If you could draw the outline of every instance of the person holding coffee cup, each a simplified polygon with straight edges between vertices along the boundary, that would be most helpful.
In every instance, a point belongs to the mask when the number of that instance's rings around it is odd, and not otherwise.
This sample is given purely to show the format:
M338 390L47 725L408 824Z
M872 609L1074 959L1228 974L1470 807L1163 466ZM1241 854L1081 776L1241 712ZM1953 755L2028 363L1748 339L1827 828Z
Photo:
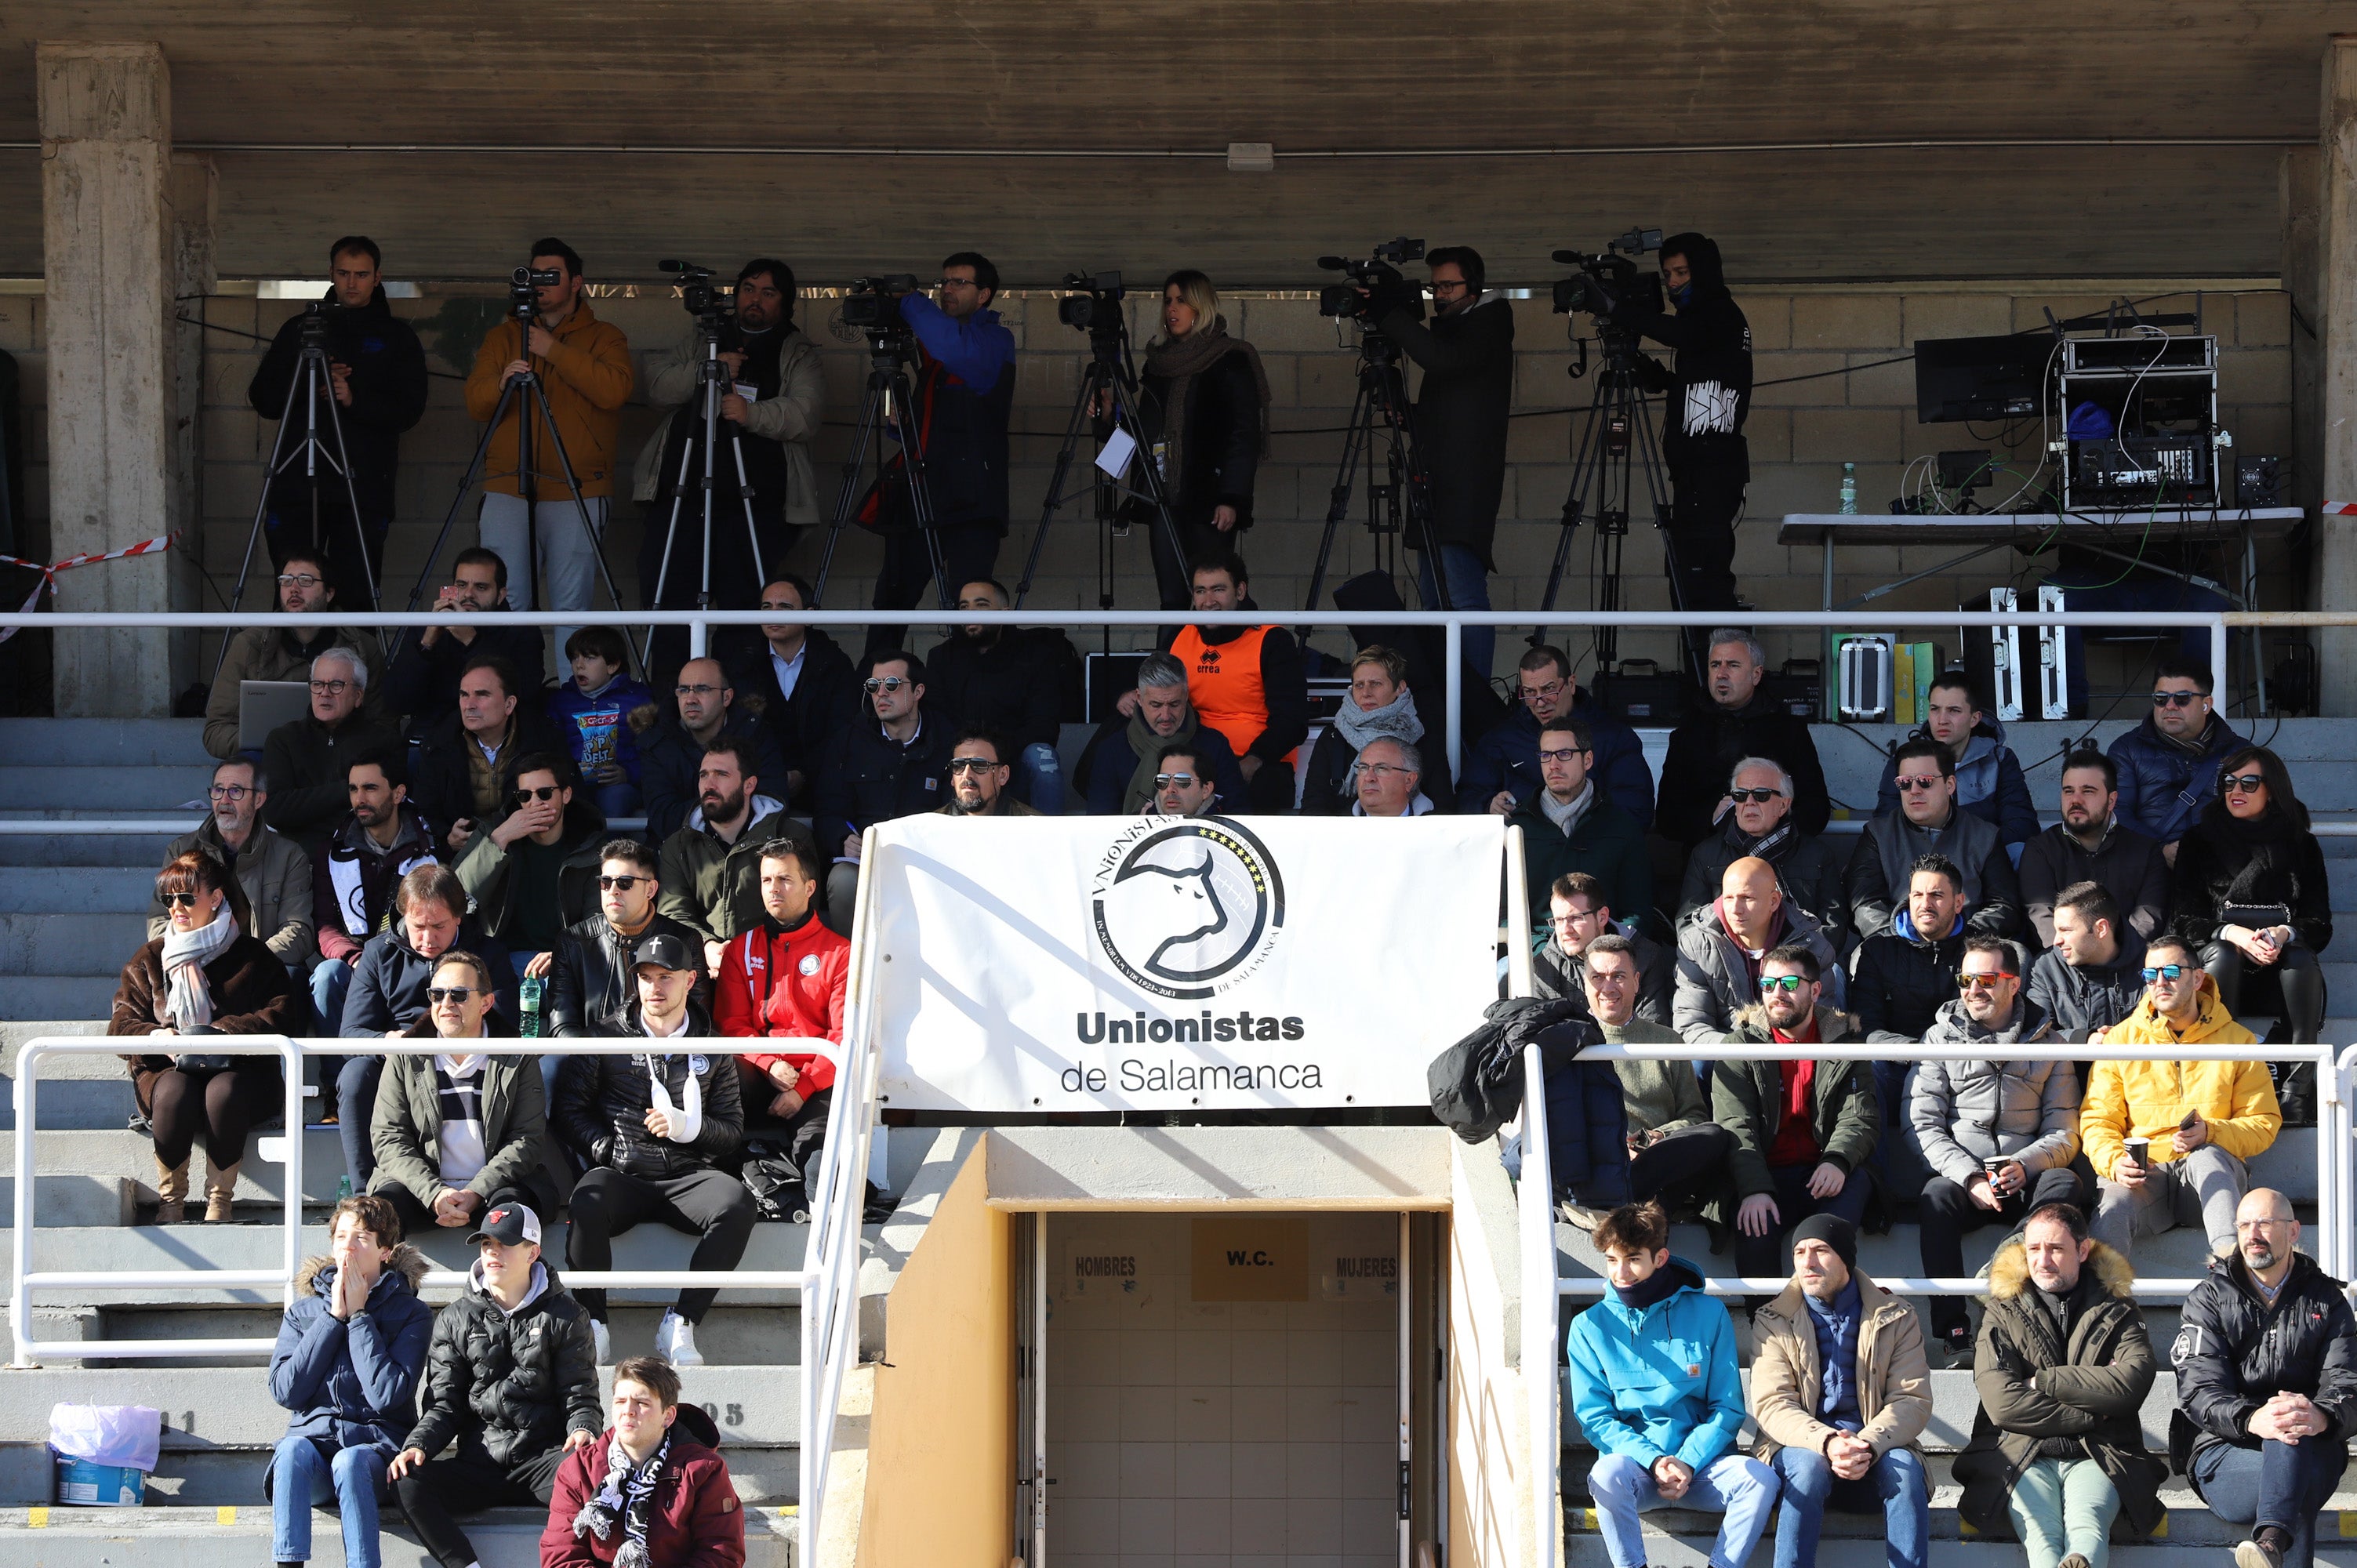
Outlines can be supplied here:
M2261 1061L2176 1061L2163 1055L2171 1047L2255 1044L2255 1036L2233 1019L2185 939L2165 935L2148 943L2143 972L2147 993L2126 1021L2092 1036L2092 1043L2157 1047L2152 1059L2096 1062L2080 1119L2080 1134L2100 1188L2093 1229L2095 1237L2126 1257L2134 1239L2199 1222L2215 1253L2233 1247L2235 1208L2249 1189L2247 1162L2273 1144L2283 1121L2266 1066Z
M2057 1203L2084 1207L2086 1187L2072 1164L2078 1153L2079 1079L2072 1062L1994 1060L1925 1060L1914 1072L1908 1103L1910 1122L1932 1174L1918 1202L1922 1273L1936 1278L1965 1274L1962 1246L1964 1233L1991 1223L2011 1224L2036 1208ZM2013 1046L2052 1039L2049 1019L2024 996L2018 960L2010 942L1976 933L1965 940L1958 977L1958 994L1940 1007L1924 1036L1926 1045ZM1955 1358L1969 1358L1975 1349L1964 1299L1933 1296L1930 1307L1933 1337Z

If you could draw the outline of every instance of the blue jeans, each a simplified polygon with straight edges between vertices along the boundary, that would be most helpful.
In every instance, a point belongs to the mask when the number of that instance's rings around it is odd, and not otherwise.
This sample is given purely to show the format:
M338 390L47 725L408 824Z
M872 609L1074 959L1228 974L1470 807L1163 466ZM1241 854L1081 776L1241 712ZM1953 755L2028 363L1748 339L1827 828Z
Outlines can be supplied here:
M351 982L352 969L348 960L323 959L309 976L309 988L317 1034L324 1037L336 1037L340 1035L343 1006Z
M1787 1446L1774 1455L1774 1467L1782 1483L1782 1500L1774 1545L1773 1568L1814 1568L1824 1513L1829 1503L1845 1512L1872 1513L1878 1504L1886 1522L1887 1560L1891 1568L1925 1568L1928 1557L1928 1482L1922 1461L1910 1449L1892 1448L1875 1460L1862 1478L1848 1481L1835 1477L1830 1462L1820 1453Z
M1036 742L1023 748L1016 760L1014 782L1019 798L1044 815L1061 816L1065 810L1065 781L1058 753L1052 746Z
M642 800L639 786L627 782L593 786L593 794L599 811L608 820L642 814Z
M311 1555L312 1507L333 1499L339 1508L347 1568L380 1568L379 1494L391 1456L380 1447L347 1447L335 1452L331 1459L313 1439L290 1434L278 1441L272 1465L274 1559L280 1563L306 1563Z
M1760 1461L1732 1452L1698 1469L1678 1507L1724 1513L1725 1519L1709 1558L1710 1568L1743 1568L1764 1531L1780 1487L1774 1471ZM1619 1454L1600 1456L1590 1475L1589 1487L1597 1506L1598 1525L1614 1568L1643 1568L1647 1556L1638 1516L1641 1511L1671 1506L1662 1496L1648 1466Z
M2335 1490L2347 1464L2346 1443L2316 1439L2290 1444L2268 1438L2257 1450L2221 1444L2211 1446L2193 1460L2192 1476L2201 1498L2221 1520L2233 1523L2279 1527L2291 1537L2283 1560L2284 1568L2311 1568L2319 1512Z
M337 1078L339 1112L337 1132L355 1194L365 1192L376 1165L369 1134L373 1107L385 1059L376 1055L342 1058Z
M1575 1061L1545 1076L1545 1100L1553 1196L1603 1211L1631 1202L1624 1101L1619 1074L1609 1061ZM1503 1141L1500 1157L1511 1179L1522 1180L1523 1136L1519 1131Z
M1443 544L1438 553L1448 588L1448 607L1455 610L1488 610L1491 607L1486 573L1480 556L1467 547ZM1475 679L1486 682L1491 677L1495 641L1495 628L1469 626L1462 634L1462 647L1466 668ZM1422 603L1426 608L1439 608L1440 601L1427 553L1418 552L1418 588Z

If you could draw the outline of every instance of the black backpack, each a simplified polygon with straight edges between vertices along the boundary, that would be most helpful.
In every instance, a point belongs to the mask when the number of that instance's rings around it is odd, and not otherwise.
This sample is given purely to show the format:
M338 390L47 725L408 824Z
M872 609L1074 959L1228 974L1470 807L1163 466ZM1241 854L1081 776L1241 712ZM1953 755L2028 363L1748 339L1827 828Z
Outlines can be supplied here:
M1547 1070L1553 1070L1603 1036L1586 1016L1585 1000L1516 998L1495 1002L1484 1010L1484 1023L1436 1058L1427 1069L1427 1087L1433 1114L1468 1144L1491 1139L1521 1107L1524 1084L1521 1058L1523 1048L1543 1033Z
M791 1223L800 1211L810 1208L801 1172L787 1156L786 1151L763 1139L747 1141L742 1149L741 1179L755 1201L758 1219Z

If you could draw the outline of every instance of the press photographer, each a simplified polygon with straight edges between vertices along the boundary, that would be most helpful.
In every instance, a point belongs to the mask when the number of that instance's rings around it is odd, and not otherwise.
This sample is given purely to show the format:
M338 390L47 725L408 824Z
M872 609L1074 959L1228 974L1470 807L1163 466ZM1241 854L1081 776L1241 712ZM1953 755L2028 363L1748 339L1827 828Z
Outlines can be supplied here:
M287 413L296 430L280 437L291 442L303 423L303 410L289 407L307 318L315 318L324 334L329 376L318 397L323 404L330 399L350 467L351 490L361 514L357 543L367 550L368 570L362 570L343 486L331 478L313 485L301 463L289 464L271 486L265 516L265 539L274 568L283 567L288 551L313 548L311 499L315 487L320 500L317 542L338 600L348 608L374 608L368 584L381 574L383 542L393 511L399 437L421 419L429 383L422 348L414 330L392 314L381 284L381 249L366 236L346 236L330 246L331 285L318 302L282 324L248 387L249 403L267 419ZM317 423L329 453L334 449L328 409L321 407Z
M783 572L786 553L801 529L820 521L811 447L823 424L823 380L819 349L793 321L798 297L793 270L781 260L758 257L737 274L732 309L723 313L696 292L714 293L708 273L697 272L686 286L691 317L716 308L717 360L725 371L714 460L710 588L716 608L755 608L762 584ZM639 554L639 577L647 607L694 608L703 580L704 508L696 482L703 470L701 453L688 450L702 438L705 325L699 319L673 347L648 354L642 366L649 402L675 411L642 448L637 462L633 497L651 505ZM684 633L668 628L656 632L650 659L653 684L664 690L684 654ZM666 529L684 458L692 478L676 531ZM759 567L747 535L745 497L737 479L740 455L759 545ZM663 604L654 602L658 579L663 583ZM667 569L663 541L671 539Z
M1455 245L1428 252L1434 316L1427 326L1415 312L1395 302L1377 318L1377 327L1425 371L1412 416L1415 441L1426 472L1434 536L1448 606L1458 610L1490 608L1486 575L1495 570L1492 541L1502 491L1508 413L1513 389L1513 311L1505 295L1484 292L1484 260L1473 248ZM1495 631L1487 628L1466 628L1464 639L1467 666L1481 681L1490 676ZM1411 536L1406 542L1419 553L1423 602L1437 605L1433 564L1423 539Z
M1742 433L1750 401L1753 371L1749 322L1725 285L1718 245L1697 231L1674 234L1661 243L1660 264L1664 290L1674 312L1647 312L1630 318L1636 331L1675 350L1673 367L1665 372L1652 359L1640 360L1650 390L1668 392L1662 451L1674 491L1671 533L1679 581L1672 583L1676 601L1688 610L1736 608L1733 532L1749 478L1747 442Z

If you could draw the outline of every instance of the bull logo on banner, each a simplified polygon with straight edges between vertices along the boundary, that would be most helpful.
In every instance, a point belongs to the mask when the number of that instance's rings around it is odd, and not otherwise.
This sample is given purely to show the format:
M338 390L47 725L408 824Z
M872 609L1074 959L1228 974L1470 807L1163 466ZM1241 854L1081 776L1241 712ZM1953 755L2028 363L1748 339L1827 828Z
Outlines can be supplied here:
M1283 882L1274 859L1259 838L1231 819L1148 817L1117 833L1099 866L1091 893L1092 923L1099 946L1119 972L1138 987L1157 996L1188 1000L1208 999L1253 972L1266 958L1282 933L1285 913Z

